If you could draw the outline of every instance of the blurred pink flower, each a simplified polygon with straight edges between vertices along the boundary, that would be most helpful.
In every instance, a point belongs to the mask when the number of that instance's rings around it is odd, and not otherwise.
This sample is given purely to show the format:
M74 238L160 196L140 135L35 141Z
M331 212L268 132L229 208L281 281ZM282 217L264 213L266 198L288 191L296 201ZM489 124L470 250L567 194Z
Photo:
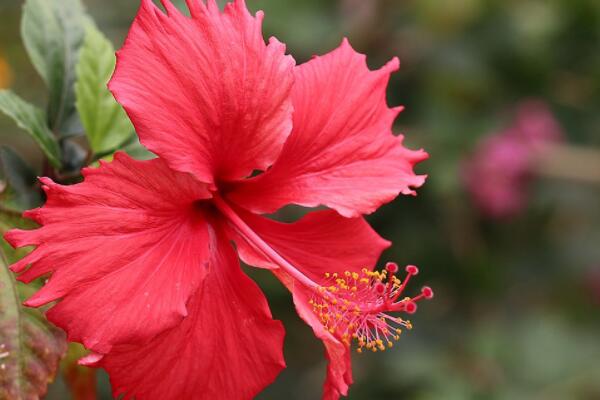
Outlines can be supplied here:
M491 218L506 218L514 216L524 209L527 203L529 185L533 174L533 168L536 158L543 152L547 145L561 141L563 135L562 130L547 106L543 102L531 100L522 103L518 106L514 125L502 131L483 138L477 146L473 155L465 164L463 170L463 179L473 202L484 215Z

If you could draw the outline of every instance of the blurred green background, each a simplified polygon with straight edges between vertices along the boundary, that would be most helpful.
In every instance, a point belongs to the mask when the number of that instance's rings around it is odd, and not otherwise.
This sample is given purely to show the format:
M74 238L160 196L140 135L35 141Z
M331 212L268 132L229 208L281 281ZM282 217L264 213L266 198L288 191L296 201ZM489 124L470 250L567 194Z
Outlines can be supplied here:
M388 96L390 105L405 104L407 109L398 119L396 132L405 133L408 147L426 149L432 157L417 168L430 177L416 198L401 197L368 218L378 232L395 243L382 259L419 265L421 272L416 281L434 287L436 300L423 304L412 320L415 327L389 352L353 356L355 384L351 388L349 399L600 399L600 183L548 178L534 179L526 211L511 219L487 220L473 207L460 179L460 168L481 137L510 125L516 103L531 96L546 101L565 131L568 144L600 150L600 1L590 0L246 0L251 11L265 10L265 36L278 36L299 63L335 48L346 35L357 50L368 55L371 68L379 67L393 56L401 57L401 70L392 77ZM251 272L265 290L275 316L287 326L285 353L288 367L258 398L300 400L319 398L326 368L321 344L295 314L288 292L265 272ZM42 83L29 62L19 35L21 1L0 0L0 86L10 87L29 100L43 106L46 94ZM99 27L120 48L139 2L117 0L83 0ZM0 144L9 144L35 166L41 167L41 154L34 142L7 118L0 116ZM69 394L61 378L49 388L48 399L69 399ZM99 374L98 399L110 399L110 389L106 375Z

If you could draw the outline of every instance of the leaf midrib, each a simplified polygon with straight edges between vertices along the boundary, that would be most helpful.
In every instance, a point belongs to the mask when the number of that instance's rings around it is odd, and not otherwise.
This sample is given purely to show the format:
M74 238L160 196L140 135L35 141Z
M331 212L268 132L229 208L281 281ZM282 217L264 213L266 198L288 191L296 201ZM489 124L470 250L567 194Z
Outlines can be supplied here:
M57 131L60 127L65 107L67 94L69 90L69 82L71 82L73 65L71 65L72 53L70 43L71 35L68 29L65 29L63 18L60 8L54 11L58 14L57 22L64 35L63 46L64 63L63 64L64 78L63 78L59 104L52 129L55 135L59 133Z

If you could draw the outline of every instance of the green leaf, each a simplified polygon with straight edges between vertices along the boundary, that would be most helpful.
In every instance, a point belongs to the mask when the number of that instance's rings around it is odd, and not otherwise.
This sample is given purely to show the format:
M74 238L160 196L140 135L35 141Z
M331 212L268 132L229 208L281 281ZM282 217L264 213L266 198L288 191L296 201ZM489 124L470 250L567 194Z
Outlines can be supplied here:
M21 305L22 300L16 283L11 273L8 269L4 256L0 252L0 399L28 400L41 398L46 392L48 383L52 381L58 368L59 361L66 350L66 340L63 332L47 322L40 311L33 309L27 309Z
M31 209L39 206L43 200L36 175L27 163L16 153L10 148L6 146L0 146L0 177L8 184L2 193L2 202L19 210ZM6 194L8 191L12 196L7 199Z
M46 117L44 112L35 106L25 101L11 91L5 90L0 90L0 110L15 121L17 125L29 133L39 145L54 167L60 168L60 150L57 142L52 133L46 125Z
M144 147L139 141L138 137L134 135L130 141L123 147L123 151L124 151L129 155L134 158L138 160L149 160L157 157L151 152Z
M26 0L23 10L21 33L25 46L34 66L49 88L50 94L48 109L48 124L52 130L64 136L74 133L78 124L75 103L74 85L76 77L75 71L79 50L83 42L85 26L92 21L87 17L79 0Z
M114 48L109 40L94 26L90 25L87 29L84 44L81 50L76 70L77 74L77 82L75 87L76 95L76 105L91 148L95 154L103 154L117 148L133 135L133 127L123 109L116 101L108 89L107 84L114 70L116 60Z

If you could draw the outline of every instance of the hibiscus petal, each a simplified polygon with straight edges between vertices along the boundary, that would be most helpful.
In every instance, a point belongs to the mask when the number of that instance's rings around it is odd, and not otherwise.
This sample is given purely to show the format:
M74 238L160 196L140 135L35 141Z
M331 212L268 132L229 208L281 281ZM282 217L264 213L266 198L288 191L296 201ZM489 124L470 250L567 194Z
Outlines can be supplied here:
M160 335L144 346L116 345L113 351L105 356L96 364L105 368L110 375L115 398L124 393L124 399L132 398L170 400L203 398L220 400L241 399L252 399L266 386L272 382L285 365L282 352L284 331L281 323L272 319L266 300L257 285L241 271L237 257L230 243L220 235L208 266L210 270L197 294L191 298L188 307L190 314L180 325Z
M274 162L291 130L291 107L290 90L293 79L293 58L284 55L285 46L272 38L266 46L261 33L262 11L252 18L242 0L227 5L222 14L214 0L209 0L206 6L202 0L188 0L191 17L185 16L167 0L162 1L169 14L164 14L149 0L142 0L142 4L122 50L118 52L117 68L109 86L117 99L127 111L143 144L166 160L171 167L179 171L190 172L204 182L242 178L251 174L254 169L265 169Z
M70 340L82 342L87 348L106 353L114 343L146 340L179 322L187 313L185 304L200 284L206 272L204 265L208 260L208 236L207 223L195 206L196 201L210 196L205 186L190 175L173 171L161 160L137 161L119 152L112 163L84 171L85 182L70 186L61 186L45 178L41 179L48 198L45 207L25 213L43 226L32 231L12 230L5 237L14 246L36 245L37 249L11 267L16 272L23 272L18 279L28 281L52 272L51 279L25 304L36 307L60 299L47 313L50 320L67 331Z
M362 217L350 218L341 217L338 213L332 210L325 210L310 212L298 221L293 223L283 223L259 216L237 209L236 211L250 228L278 253L312 280L319 282L323 280L325 272L334 272L355 271L375 265L383 250L390 246L390 242L380 237ZM244 238L231 228L231 237L235 240L241 259L250 265L270 269L278 269L278 265L253 248Z
M369 71L364 56L356 53L345 39L339 48L324 56L316 58L295 68L296 82L291 93L294 107L293 130L275 164L264 174L241 183L228 195L231 200L256 213L270 213L289 203L311 207L323 204L349 217L370 213L399 194L414 194L413 188L423 185L425 177L414 175L413 166L428 157L424 151L411 151L402 146L403 137L392 135L392 124L401 108L389 109L386 103L386 89L390 74L398 69L399 63L395 58L378 71Z

